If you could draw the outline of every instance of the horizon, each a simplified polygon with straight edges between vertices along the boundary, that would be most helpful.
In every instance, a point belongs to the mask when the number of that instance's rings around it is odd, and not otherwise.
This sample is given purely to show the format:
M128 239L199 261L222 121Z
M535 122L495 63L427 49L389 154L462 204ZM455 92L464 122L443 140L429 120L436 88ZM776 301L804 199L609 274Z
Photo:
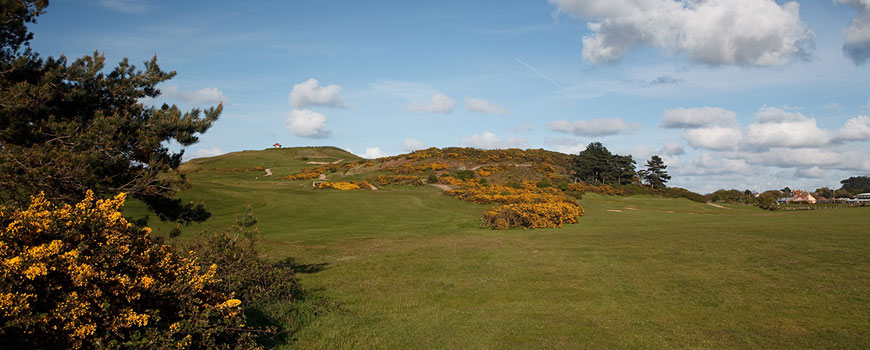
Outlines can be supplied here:
M540 148L574 155L591 142L602 142L613 153L633 155L639 167L653 154L661 155L674 179L669 184L705 194L719 189L762 190L788 187L810 191L820 187L839 187L840 180L870 173L870 95L868 91L870 40L869 7L856 0L774 2L769 0L707 1L688 7L680 2L648 0L631 2L556 0L519 3L450 1L436 4L397 4L386 2L333 4L302 2L292 4L99 0L91 1L56 1L34 26L33 50L44 56L82 57L97 50L106 54L109 68L126 56L138 66L156 54L162 69L179 71L176 77L160 87L164 95L147 103L173 103L189 108L225 103L222 118L185 153L185 159L262 148L277 142L287 146L335 146L367 158L400 154L427 147ZM636 19L634 6L641 6L655 25ZM732 26L716 13L731 15Z

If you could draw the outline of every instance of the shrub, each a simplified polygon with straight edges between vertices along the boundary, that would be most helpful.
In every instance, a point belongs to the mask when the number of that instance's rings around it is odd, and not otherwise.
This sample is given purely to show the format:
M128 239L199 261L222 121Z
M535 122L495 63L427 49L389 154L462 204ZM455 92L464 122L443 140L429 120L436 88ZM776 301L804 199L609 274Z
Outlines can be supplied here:
M435 184L438 183L438 176L434 173L429 173L429 175L427 177L427 183L431 184Z
M420 186L424 185L423 181L420 177L416 176L404 175L380 175L375 178L374 182L379 185L384 186L392 184L401 185L407 185Z
M472 179L476 178L475 173L474 171L470 170L458 170L450 172L450 176L463 181Z
M53 206L40 195L35 197L25 211L0 208L0 262L3 266L0 291L0 348L256 348L250 331L244 330L245 319L239 300L218 286L216 264L204 269L194 253L177 254L170 245L162 244L150 238L148 228L136 229L124 219L118 210L125 201L124 193L107 200L95 200L92 192L88 191L84 200L75 205Z
M556 228L566 224L578 223L578 217L584 215L583 209L578 205L565 202L549 202L547 203L520 203L504 205L491 209L484 213L482 226L489 227L496 229L506 229L514 227L531 228Z
M340 190L344 191L348 190L365 189L370 189L370 184L365 181L357 181L345 182L347 181L331 182L323 181L315 184L315 189L324 189L331 188Z

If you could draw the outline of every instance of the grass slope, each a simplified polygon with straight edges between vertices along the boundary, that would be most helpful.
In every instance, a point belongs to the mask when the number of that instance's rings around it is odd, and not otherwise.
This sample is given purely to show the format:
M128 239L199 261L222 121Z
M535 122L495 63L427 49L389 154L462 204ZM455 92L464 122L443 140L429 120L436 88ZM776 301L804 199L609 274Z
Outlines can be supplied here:
M186 236L210 224L228 223L251 202L267 243L264 247L271 258L295 257L300 263L325 265L321 272L299 274L303 285L342 305L340 309L320 316L304 327L286 347L307 349L472 348L870 348L870 210L866 208L778 213L737 206L721 209L677 198L584 196L581 202L587 213L580 223L559 229L494 231L478 228L479 216L487 207L458 201L431 187L389 187L376 191L311 191L310 182L281 180L278 175L264 179L261 172L223 173L191 172L192 188L182 194L185 199L204 199L215 215L208 223L183 228ZM203 167L235 167L264 166L290 170L306 166L297 152L293 156L269 150L261 155L198 162ZM253 164L272 160L277 154L283 163ZM131 213L142 211L131 202Z

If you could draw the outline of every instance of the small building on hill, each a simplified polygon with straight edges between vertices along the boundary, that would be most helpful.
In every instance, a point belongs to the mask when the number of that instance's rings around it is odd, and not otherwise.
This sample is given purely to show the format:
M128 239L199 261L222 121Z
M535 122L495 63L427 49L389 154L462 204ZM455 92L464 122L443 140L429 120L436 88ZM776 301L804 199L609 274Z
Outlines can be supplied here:
M282 147L280 143L276 143L272 146L275 148L280 148Z

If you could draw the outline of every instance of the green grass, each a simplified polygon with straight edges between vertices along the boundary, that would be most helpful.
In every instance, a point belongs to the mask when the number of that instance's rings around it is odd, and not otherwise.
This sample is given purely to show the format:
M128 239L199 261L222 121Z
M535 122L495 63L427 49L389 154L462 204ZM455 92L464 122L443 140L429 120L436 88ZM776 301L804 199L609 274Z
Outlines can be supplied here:
M431 187L389 187L376 191L310 190L310 182L258 177L260 172L221 174L203 172L190 175L193 187L182 194L185 199L204 199L215 216L207 222L183 228L186 236L213 224L228 223L250 203L265 239L264 251L272 259L291 257L304 264L326 264L322 271L298 275L303 286L319 296L342 306L310 320L285 347L305 349L432 348L639 348L781 348L870 348L870 208L860 208L798 212L767 212L739 205L721 209L686 200L649 197L610 197L587 194L580 202L587 211L580 223L559 229L494 231L477 227L485 206L460 202ZM141 215L142 208L131 202L128 212ZM303 166L292 162L279 165L288 169Z

